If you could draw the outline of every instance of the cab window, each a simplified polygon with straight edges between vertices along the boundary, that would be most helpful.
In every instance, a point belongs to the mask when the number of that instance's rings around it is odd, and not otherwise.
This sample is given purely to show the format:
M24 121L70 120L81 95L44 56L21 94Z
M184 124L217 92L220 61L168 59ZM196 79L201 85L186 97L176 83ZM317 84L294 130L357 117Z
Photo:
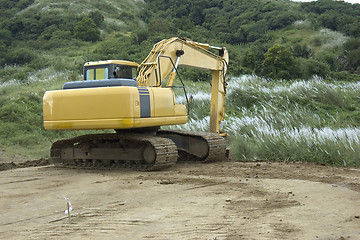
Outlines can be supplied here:
M114 65L113 77L115 78L119 78L132 79L136 77L136 69L135 67L120 65L116 65L115 67Z
M108 79L108 68L95 68L91 69L87 69L86 72L86 80L95 80L104 79Z

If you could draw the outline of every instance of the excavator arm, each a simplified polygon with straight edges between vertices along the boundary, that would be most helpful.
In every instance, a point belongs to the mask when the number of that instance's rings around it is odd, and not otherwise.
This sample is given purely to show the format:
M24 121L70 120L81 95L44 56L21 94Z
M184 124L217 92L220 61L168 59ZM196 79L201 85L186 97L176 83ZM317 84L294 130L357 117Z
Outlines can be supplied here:
M211 70L212 73L211 92L210 125L210 132L219 133L221 132L221 123L224 119L225 113L226 78L229 56L225 47L216 47L201 43L195 42L185 38L174 37L169 39L163 40L154 45L152 50L139 67L139 72L137 80L139 86L150 87L161 86L163 81L167 80L167 87L171 87L173 84L178 66L184 66L206 70ZM208 49L212 49L218 52L217 55Z

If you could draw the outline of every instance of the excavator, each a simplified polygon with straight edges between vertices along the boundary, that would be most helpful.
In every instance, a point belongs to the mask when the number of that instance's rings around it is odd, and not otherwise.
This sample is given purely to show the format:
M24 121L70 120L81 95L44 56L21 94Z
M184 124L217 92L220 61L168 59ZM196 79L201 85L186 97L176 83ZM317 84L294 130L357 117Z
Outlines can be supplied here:
M50 156L54 165L61 167L98 169L129 168L140 170L163 170L173 165L178 161L188 159L205 162L219 161L225 159L226 151L225 134L221 129L225 114L226 79L229 59L228 53L225 47L218 47L193 41L186 38L175 37L157 42L151 51L140 65L134 62L122 60L110 60L90 62L85 63L83 69L83 80L68 82L59 90L46 91L43 98L43 107L44 129L49 130L97 130L114 129L114 132L105 131L97 134L88 134L67 139L58 140L52 144ZM211 87L210 127L209 132L196 132L184 130L163 130L160 126L184 124L188 121L188 108L183 104L176 104L174 92L175 88L183 88L187 101L188 99L185 87L178 72L178 66L183 66L212 71ZM177 75L180 79L182 86L175 86L174 81Z

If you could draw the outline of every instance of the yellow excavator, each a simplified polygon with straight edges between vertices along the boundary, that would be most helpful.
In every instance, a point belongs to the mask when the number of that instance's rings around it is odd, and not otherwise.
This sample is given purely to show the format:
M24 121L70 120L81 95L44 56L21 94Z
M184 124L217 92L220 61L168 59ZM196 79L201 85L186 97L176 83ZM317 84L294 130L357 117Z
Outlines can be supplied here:
M64 83L62 90L47 91L43 98L43 109L44 127L48 130L93 130L114 129L116 133L90 134L54 142L51 148L51 159L55 166L66 167L95 168L131 168L143 170L161 170L172 166L179 158L196 160L207 162L223 160L226 154L226 145L221 126L225 116L226 79L229 57L226 48L213 46L192 41L186 38L175 37L158 42L140 65L134 62L121 60L110 60L84 63L83 72L84 80ZM178 66L185 66L212 71L211 90L210 132L195 132L183 130L161 130L160 126L183 124L189 120L186 105L175 103L174 80L178 74ZM185 93L187 97L184 85L182 84Z

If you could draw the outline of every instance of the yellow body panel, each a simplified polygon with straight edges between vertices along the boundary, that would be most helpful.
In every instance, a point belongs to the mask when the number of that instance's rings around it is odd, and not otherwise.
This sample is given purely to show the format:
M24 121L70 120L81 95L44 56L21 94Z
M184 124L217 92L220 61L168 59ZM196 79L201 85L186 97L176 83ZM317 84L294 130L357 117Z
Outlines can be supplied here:
M137 128L157 126L179 124L187 123L187 113L184 105L175 104L173 92L171 88L143 88L122 86L120 87L88 88L50 91L46 92L43 99L43 105L44 125L45 129L54 130L106 129L122 129Z

